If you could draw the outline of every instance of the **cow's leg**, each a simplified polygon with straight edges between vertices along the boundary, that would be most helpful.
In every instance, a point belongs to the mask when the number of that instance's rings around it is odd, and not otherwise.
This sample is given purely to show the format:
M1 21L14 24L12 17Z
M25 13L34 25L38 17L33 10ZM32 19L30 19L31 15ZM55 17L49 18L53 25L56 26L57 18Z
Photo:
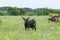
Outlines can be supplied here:
M28 29L29 31L29 26Z
M56 22L56 20L53 21Z
M32 29L33 31L33 26Z
M36 32L36 24L35 22L33 26L35 30Z
M36 32L36 27L34 27L34 28Z
M27 27L25 27L25 30L27 30Z

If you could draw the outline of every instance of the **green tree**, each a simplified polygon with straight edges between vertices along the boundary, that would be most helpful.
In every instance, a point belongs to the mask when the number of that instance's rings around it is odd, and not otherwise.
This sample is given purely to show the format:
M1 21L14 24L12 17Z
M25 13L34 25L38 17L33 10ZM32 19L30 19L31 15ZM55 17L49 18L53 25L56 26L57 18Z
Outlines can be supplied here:
M48 8L37 8L39 9L34 9L33 12L37 15L48 15L49 12Z
M7 11L0 11L0 15L3 16L4 15L8 15Z
M17 15L18 13L17 9L15 8L10 7L9 9L8 7L7 13L8 11L9 15Z
M12 7L8 8L8 11L6 11L10 14L8 15L25 15L26 11L25 9L21 8L15 8L17 7L13 8Z
M28 12L23 8L19 8L18 10L20 11L19 15L24 15Z

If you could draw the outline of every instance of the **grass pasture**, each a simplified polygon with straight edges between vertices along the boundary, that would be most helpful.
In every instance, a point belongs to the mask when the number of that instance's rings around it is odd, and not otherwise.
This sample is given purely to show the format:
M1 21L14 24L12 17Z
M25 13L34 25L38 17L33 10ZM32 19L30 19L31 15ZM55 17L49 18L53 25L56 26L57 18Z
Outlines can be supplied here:
M30 16L30 20L31 19L35 18L36 22L36 25L37 31L31 30L31 29L27 31L24 30L24 22L21 17L23 16L0 16L0 40L60 40L60 23L52 23L51 21L49 24L47 20L48 16ZM25 15L24 17L26 17Z

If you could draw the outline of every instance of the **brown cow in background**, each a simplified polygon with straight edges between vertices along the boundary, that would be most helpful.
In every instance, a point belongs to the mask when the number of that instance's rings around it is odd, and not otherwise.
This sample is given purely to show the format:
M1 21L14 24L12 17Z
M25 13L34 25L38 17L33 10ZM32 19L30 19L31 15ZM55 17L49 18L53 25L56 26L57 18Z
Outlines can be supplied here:
M55 18L57 23L58 21L59 23L60 14L52 14L51 18Z

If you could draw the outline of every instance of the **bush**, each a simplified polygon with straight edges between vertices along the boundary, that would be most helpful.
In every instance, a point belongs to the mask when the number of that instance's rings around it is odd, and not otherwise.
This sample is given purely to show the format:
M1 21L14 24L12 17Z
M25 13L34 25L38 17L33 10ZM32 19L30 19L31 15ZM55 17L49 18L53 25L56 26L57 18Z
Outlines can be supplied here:
M0 11L0 16L4 15L8 15L6 11Z
M52 13L49 13L48 16L51 17L52 15Z

